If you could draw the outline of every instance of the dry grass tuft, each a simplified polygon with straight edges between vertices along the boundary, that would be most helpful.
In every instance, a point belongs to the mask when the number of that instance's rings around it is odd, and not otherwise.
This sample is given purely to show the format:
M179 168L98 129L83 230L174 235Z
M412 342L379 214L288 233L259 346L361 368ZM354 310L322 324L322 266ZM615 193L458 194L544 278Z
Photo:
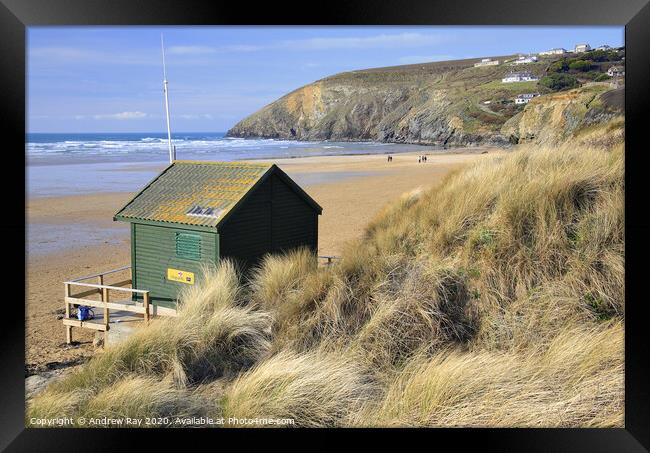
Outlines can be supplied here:
M327 354L314 352L300 354L284 351L261 363L235 380L227 390L222 405L224 418L249 419L259 418L280 419L294 419L295 426L308 427L317 427L340 426L376 393L376 388L367 373L349 357L342 355Z
M468 298L465 278L453 269L438 269L420 260L414 260L399 266L401 275L386 279L385 284L373 290L373 310L368 319L354 336L352 344L362 351L362 356L374 367L385 370L403 362L413 355L432 351L450 344L464 343L472 337L475 328L466 308Z
M252 301L267 309L282 309L286 303L300 287L303 280L317 269L317 260L313 253L305 248L300 248L281 255L267 255L258 268L254 270L250 284Z
M564 331L557 336L545 351L496 352L482 351L469 353L460 350L442 351L430 358L418 357L409 362L390 384L382 401L375 405L367 405L353 423L359 426L437 426L504 427L590 427L621 426L623 421L624 382L623 377L623 328L619 322L607 328L588 330L578 328Z
M211 408L208 401L200 397L195 392L177 388L168 380L159 380L137 376L127 376L117 381L114 386L107 387L100 391L83 406L78 411L75 415L82 416L87 419L104 417L116 419L123 419L127 418L144 420L148 418L169 418L168 426L173 426L173 417L187 417L205 415ZM148 426L143 423L142 427L155 427L155 425Z

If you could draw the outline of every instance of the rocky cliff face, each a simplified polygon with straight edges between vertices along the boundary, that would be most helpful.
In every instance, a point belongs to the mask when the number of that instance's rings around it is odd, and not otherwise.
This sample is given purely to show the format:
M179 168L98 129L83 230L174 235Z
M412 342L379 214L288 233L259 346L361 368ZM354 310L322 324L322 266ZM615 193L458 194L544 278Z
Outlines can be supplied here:
M551 95L553 107L549 110L544 102L534 102L531 107L515 106L512 101L516 95L540 90L535 82L503 84L500 79L509 71L525 69L541 77L549 61L531 64L524 68L502 65L474 68L472 59L373 69L343 73L323 79L295 90L239 122L228 132L228 136L277 138L302 140L369 141L422 144L445 146L502 145L544 136L543 130L545 118L549 117L554 123L570 129L573 116L583 121L585 116L582 105L586 102L581 95ZM510 57L494 57L502 61ZM563 114L576 109L577 113Z
M503 125L501 133L515 143L523 143L532 142L543 145L556 145L576 136L590 127L595 125L609 122L616 118L623 116L623 89L611 90L606 83L587 86L564 92L549 94L532 99L523 111L514 116Z

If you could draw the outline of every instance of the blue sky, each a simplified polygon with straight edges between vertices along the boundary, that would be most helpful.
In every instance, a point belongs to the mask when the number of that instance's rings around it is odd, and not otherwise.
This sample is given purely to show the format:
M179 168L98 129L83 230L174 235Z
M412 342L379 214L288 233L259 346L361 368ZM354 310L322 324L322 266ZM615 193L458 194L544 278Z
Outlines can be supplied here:
M623 46L624 34L623 27L334 27L29 27L28 32L27 92L28 132L161 132L165 130L160 41L160 33L164 31L173 132L210 132L225 131L240 119L296 88L329 75L348 70L423 62L539 51L555 47L572 48L577 42Z

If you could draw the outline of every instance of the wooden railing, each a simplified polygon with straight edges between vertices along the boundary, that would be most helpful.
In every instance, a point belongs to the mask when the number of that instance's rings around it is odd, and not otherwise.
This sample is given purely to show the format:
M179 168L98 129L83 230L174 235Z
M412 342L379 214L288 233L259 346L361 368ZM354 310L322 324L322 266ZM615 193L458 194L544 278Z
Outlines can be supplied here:
M106 285L106 276L131 269L131 266L125 266L120 268L101 273L79 278L64 282L64 290L65 316L62 323L66 326L66 341L69 345L72 341L72 327L82 327L107 332L109 328L110 318L110 310L119 310L143 315L145 323L148 323L152 315L176 316L176 310L164 307L152 306L149 291L127 287L132 284L132 277ZM103 324L90 320L83 321L71 317L71 307L83 306L103 309ZM111 302L110 291L128 293L128 301L116 302ZM72 287L91 288L72 295ZM131 300L134 294L142 295L142 302ZM94 295L99 295L99 300L87 298ZM89 283L84 281L96 279L97 283Z
M322 259L326 260L325 265L329 266L329 265L333 264L333 260L340 260L341 258L337 256L318 256L319 259Z

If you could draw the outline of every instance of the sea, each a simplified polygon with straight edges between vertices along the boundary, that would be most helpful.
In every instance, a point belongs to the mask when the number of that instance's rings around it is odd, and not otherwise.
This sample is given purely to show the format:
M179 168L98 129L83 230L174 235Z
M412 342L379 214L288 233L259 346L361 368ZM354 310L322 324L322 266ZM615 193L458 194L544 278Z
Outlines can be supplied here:
M172 139L177 151L177 157L186 160L217 160L226 161L260 159L287 158L310 156L388 153L421 148L417 145L408 145L372 142L343 142L258 139L226 137L224 132L206 133L173 133ZM80 163L165 161L168 155L167 135L163 133L30 133L26 135L28 165L48 165Z
M168 161L168 148L166 133L30 133L26 135L27 197L59 196L112 191L134 191L153 178ZM371 142L346 142L255 139L226 137L224 132L194 132L190 133L174 133L172 137L177 159L228 161L289 158L316 156L371 154L383 154L421 150L422 146ZM319 174L312 174L309 181L297 181L302 184L318 183ZM347 175L339 174L341 178Z

